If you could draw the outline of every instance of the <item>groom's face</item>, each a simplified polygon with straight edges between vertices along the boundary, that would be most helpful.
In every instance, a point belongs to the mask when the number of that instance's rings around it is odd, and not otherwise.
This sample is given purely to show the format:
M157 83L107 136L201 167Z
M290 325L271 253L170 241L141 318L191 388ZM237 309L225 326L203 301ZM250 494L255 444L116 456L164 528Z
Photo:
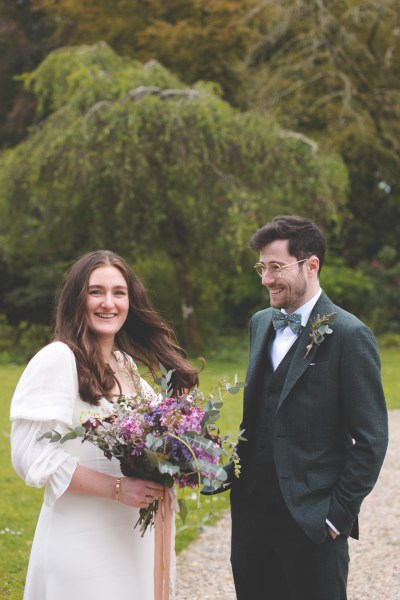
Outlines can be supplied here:
M289 254L288 247L288 240L277 240L261 248L260 254L260 262L267 266L275 263L283 267L290 264L287 268L283 268L279 273L270 273L267 267L262 278L262 284L268 289L271 306L275 308L283 308L289 313L293 312L309 300L315 293L313 284L314 280L308 277L307 268L307 262L297 263L297 258Z

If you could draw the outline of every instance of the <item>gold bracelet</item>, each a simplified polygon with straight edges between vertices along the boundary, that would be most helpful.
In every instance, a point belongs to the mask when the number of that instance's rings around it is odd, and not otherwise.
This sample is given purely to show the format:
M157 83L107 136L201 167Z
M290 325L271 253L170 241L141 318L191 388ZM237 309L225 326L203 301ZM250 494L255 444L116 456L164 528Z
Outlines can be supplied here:
M121 479L118 478L116 481L115 486L115 490L114 499L116 502L120 502L120 495Z

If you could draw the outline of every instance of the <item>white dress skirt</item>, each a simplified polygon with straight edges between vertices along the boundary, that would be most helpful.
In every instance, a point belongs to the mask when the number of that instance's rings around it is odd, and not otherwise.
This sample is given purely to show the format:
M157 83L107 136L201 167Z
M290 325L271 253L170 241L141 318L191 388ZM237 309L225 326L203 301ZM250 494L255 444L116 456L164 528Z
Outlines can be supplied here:
M47 440L37 441L41 434L53 428L61 432L76 426L93 414L104 414L110 411L110 403L103 399L99 406L91 406L79 398L75 358L68 346L60 342L54 342L41 350L30 362L19 381L11 405L12 430L11 435L12 460L15 469L28 485L39 487L46 486L43 504L38 521L32 547L23 600L107 600L120 598L126 600L154 600L153 570L154 566L154 531L147 530L143 538L134 526L139 516L139 510L111 500L71 493L67 489L77 464L116 476L121 475L118 461L107 459L93 444L77 439L61 445ZM146 393L154 393L145 381L140 381Z

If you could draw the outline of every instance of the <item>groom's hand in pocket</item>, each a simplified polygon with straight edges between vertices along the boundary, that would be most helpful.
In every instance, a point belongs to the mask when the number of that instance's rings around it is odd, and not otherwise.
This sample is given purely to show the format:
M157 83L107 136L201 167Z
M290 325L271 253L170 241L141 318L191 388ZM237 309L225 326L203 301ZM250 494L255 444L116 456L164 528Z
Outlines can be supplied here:
M336 538L338 534L328 525L327 524L328 532L332 538L332 539L336 539Z

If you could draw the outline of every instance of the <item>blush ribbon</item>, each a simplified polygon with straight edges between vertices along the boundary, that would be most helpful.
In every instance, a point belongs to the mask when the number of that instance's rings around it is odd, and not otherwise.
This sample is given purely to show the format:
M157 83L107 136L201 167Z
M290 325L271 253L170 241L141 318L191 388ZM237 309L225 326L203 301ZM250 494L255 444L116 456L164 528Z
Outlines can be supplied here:
M155 518L155 543L154 566L154 600L170 600L170 592L173 599L175 594L175 572L176 568L175 559L175 514L179 509L174 488L167 488L166 493L163 500L159 501L158 509Z

